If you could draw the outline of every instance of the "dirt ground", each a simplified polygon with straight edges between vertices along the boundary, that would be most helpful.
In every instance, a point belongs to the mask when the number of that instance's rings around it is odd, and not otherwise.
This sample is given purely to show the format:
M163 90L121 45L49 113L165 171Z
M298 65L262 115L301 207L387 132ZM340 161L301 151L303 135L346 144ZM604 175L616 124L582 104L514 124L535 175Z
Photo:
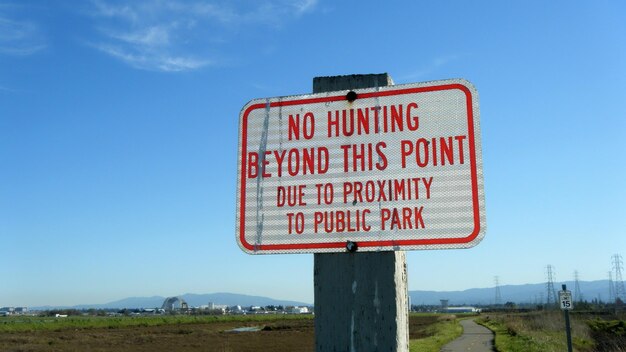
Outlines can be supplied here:
M314 320L274 320L265 324L261 322L257 325L237 323L191 324L158 326L154 327L136 327L109 329L96 329L0 333L0 351L30 352L47 351L100 351L105 352L144 351L148 352L197 351L314 351ZM246 326L258 326L262 330L253 332L229 332L229 330Z
M28 332L0 332L0 352L31 352L52 351L67 352L71 351L106 352L157 352L216 351L223 352L270 351L274 352L314 351L314 319L275 319L265 321L242 322L238 321L184 324L172 324L157 326L142 326L107 328L87 328L81 329L67 328L55 330L39 330ZM431 334L430 326L443 318L434 316L411 316L409 322L410 339L415 339L425 337ZM231 330L245 327L255 327L258 331L235 332Z
M418 339L430 336L432 333L430 327L442 319L454 318L450 316L410 316L409 321L409 337L411 340Z

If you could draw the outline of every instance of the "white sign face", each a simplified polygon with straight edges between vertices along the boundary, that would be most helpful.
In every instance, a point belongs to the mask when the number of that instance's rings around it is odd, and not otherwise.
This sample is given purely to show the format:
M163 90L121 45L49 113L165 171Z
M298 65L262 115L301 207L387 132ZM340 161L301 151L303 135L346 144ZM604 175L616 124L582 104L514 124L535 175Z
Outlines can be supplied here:
M486 228L479 121L478 96L473 86L464 79L440 81L355 90L356 97L343 91L253 100L243 107L240 116L238 167L236 239L246 253L281 253L342 252L347 250L372 251L471 248L483 238Z
M562 310L572 310L573 308L573 303L571 291L559 291L559 296L560 306Z

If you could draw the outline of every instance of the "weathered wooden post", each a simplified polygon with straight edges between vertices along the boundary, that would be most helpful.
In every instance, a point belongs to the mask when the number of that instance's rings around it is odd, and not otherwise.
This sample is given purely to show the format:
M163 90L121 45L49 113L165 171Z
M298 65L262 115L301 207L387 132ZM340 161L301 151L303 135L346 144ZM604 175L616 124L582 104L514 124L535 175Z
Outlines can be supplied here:
M358 247L354 253L314 253L315 332L316 351L408 351L409 345L408 318L408 300L407 277L405 253L401 251L371 252L358 252ZM316 93L386 86L394 84L388 74L371 74L328 77L316 77L313 81L313 92Z

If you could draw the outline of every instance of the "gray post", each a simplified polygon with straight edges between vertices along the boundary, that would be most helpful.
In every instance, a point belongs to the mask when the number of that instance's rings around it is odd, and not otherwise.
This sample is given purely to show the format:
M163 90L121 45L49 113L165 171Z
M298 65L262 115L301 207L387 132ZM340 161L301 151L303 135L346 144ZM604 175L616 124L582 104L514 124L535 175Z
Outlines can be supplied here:
M387 252L360 252L353 253L314 253L315 334L316 351L393 351L404 352L409 350L407 273L405 253L401 251ZM313 93L393 85L391 78L386 74L357 75L326 77L316 77L313 81Z

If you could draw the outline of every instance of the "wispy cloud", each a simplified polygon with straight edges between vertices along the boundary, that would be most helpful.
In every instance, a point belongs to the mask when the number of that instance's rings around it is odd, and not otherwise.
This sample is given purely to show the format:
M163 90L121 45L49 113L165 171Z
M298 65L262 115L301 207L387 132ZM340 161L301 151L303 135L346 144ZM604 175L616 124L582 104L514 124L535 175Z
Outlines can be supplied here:
M94 6L95 14L105 17L109 17L118 18L134 21L138 19L137 12L129 5L111 5L104 1L98 0L93 0L92 2Z
M17 90L9 88L4 86L0 86L0 92L8 92L12 93L17 92Z
M418 79L422 79L427 76L436 71L442 67L452 62L457 60L463 56L461 55L448 55L444 56L436 57L426 64L418 69L412 72L410 72L400 77L399 81L408 81Z
M24 56L31 55L42 50L46 47L42 38L40 30L34 22L21 20L16 20L9 17L6 14L0 13L0 54L19 56Z
M166 53L160 52L152 52L148 50L110 45L102 44L97 46L97 49L116 58L121 60L135 68L156 70L166 72L176 72L194 70L205 66L211 63L209 60L203 60L190 57L178 56L172 56Z
M313 10L317 4L318 0L303 0L293 3L294 8L295 6L296 14L300 15L304 14Z
M268 0L254 3L254 8L244 7L249 5L232 2L166 0L154 1L136 1L121 3L117 1L93 0L89 14L94 18L99 38L90 42L91 46L135 68L150 70L172 72L195 70L218 63L214 58L218 56L213 46L225 32L237 30L243 26L281 26L287 18L296 18L314 10L318 0Z

